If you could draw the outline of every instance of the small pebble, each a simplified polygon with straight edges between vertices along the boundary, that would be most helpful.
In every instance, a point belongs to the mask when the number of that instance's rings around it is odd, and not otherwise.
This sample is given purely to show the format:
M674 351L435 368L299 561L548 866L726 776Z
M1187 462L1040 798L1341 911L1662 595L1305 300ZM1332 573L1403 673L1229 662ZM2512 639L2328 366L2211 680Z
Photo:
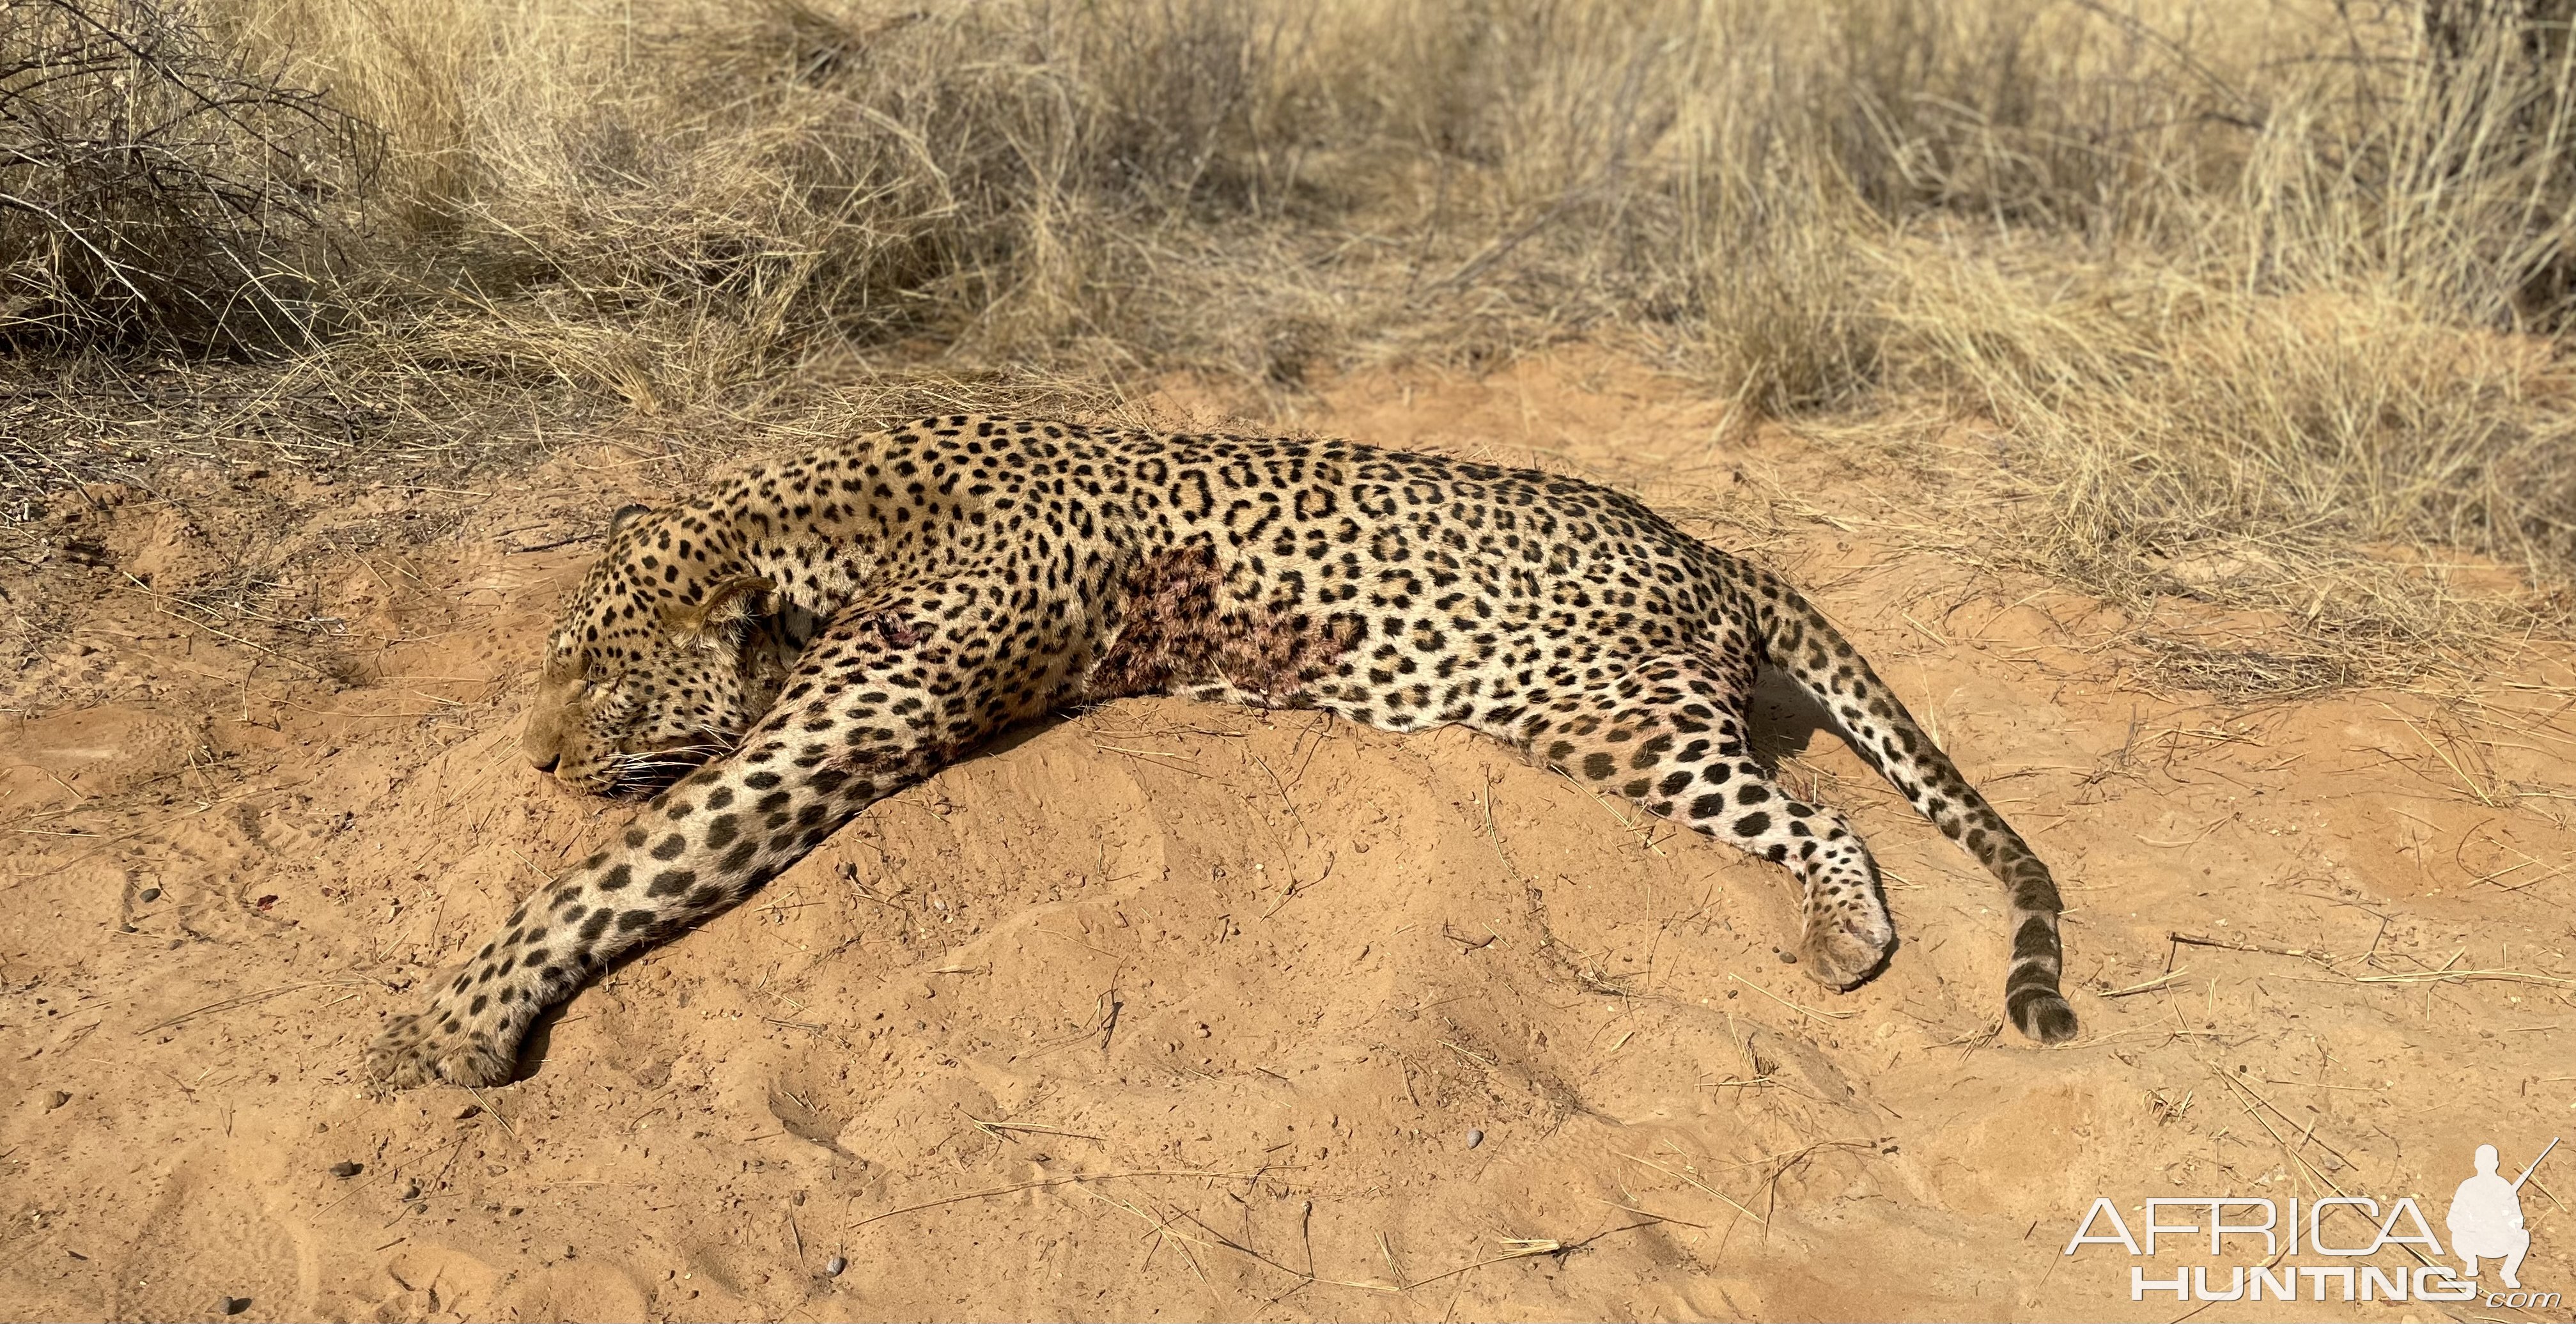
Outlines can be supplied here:
M482 1110L479 1105L467 1104L457 1110L453 1115L455 1120L468 1120L480 1114Z
M1480 1146L1485 1137L1482 1129L1470 1129L1466 1134L1466 1140L1468 1147L1472 1149Z
M65 1091L55 1090L47 1096L47 1110L50 1111L65 1106L72 1098L71 1094Z
M332 1176L345 1179L356 1176L364 1170L364 1165L358 1162L346 1160L332 1164L328 1170Z
M156 901L162 896L162 889L156 886L142 889L138 894L138 899L143 902L148 903Z
M251 1299L226 1296L222 1301L222 1313L227 1316L238 1315L248 1310L252 1303Z
M1795 954L1787 951L1782 950L1777 952L1780 961L1784 964L1795 964L1798 958Z
M827 1260L824 1267L827 1276L838 1276L844 1272L848 1264L844 1257L836 1255Z
M421 1187L417 1179L412 1179L406 1183L405 1189L399 1198L406 1201L417 1199L421 1193Z

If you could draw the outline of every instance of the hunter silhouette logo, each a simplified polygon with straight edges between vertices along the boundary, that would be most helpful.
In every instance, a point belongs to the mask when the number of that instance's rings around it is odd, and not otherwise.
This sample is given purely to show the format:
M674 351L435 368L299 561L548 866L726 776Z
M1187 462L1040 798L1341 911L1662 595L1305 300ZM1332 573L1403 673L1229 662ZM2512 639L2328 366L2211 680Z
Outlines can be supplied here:
M2555 1138L2520 1176L2508 1184L2497 1172L2499 1153L2491 1143L2478 1146L2474 1158L2476 1174L2459 1184L2445 1219L2454 1251L2463 1262L2463 1277L2475 1279L2480 1258L2500 1258L2499 1274L2507 1289L2520 1289L2517 1273L2532 1240L2523 1220L2518 1191L2558 1142Z

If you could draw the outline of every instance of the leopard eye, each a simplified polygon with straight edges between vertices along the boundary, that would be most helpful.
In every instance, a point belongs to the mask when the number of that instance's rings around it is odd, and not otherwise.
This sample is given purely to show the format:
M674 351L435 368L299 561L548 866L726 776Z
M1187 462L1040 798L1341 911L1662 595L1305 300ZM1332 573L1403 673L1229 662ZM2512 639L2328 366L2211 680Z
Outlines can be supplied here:
M623 674L585 682L585 694L590 697L597 711L609 721L621 721L633 717L641 708L641 700L623 685Z

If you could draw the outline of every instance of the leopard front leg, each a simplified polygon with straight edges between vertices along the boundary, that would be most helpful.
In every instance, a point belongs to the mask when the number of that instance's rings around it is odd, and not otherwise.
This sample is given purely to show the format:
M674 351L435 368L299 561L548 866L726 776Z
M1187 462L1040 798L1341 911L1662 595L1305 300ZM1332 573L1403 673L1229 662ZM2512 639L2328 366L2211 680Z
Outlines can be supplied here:
M593 855L562 880L527 896L456 978L437 990L427 1010L390 1020L368 1051L369 1076L387 1090L424 1084L491 1085L510 1078L527 1025L621 953L729 909L876 797L930 770L927 760L892 758L879 777L842 779L829 772L798 774L776 769L786 746L773 743L692 775L653 800L617 846ZM783 828L767 829L768 820L784 818Z
M976 584L954 582L850 611L809 648L775 708L746 736L737 755L693 773L652 800L619 842L524 900L456 978L437 989L427 1010L390 1020L367 1052L368 1076L384 1091L426 1084L489 1085L508 1080L528 1024L619 955L721 913L803 856L868 804L930 774L954 755L1022 715L1011 702L1046 698L1043 686L1015 682L1007 649L964 647L938 622L971 621Z

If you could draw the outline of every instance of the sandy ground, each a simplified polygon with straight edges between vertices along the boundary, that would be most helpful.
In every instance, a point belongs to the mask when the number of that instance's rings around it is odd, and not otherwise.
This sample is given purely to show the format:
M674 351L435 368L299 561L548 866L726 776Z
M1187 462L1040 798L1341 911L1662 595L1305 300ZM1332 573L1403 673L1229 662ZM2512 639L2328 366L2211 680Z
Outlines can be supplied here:
M2576 1122L2570 903L2576 901L2576 672L2567 651L2533 647L2455 695L2365 693L2243 711L2141 685L2094 603L1908 550L1926 496L1911 473L1820 453L1784 435L1720 441L1716 408L1638 374L1560 362L1479 381L1370 379L1319 400L1308 429L1566 468L1637 488L1711 537L1797 573L2066 881L2075 1045L2041 1052L1996 1027L2005 947L1994 884L1796 711L1774 706L1763 735L1792 777L1854 813L1885 867L1906 944L1882 979L1837 997L1785 962L1795 916L1786 875L1605 801L1461 732L1395 738L1307 716L1135 700L1043 725L878 806L747 905L585 990L543 1028L517 1084L369 1099L356 1069L373 1030L532 886L620 825L634 806L571 795L520 761L514 740L541 634L609 508L670 483L671 465L634 446L572 444L535 473L468 492L343 486L241 471L65 504L46 564L7 572L22 667L0 696L0 1316L72 1318L1766 1318L2180 1317L2170 1295L2131 1303L2128 1268L2265 1263L2256 1249L2060 1252L2096 1195L2139 1220L2148 1197L2417 1197L2434 1232L2478 1142L2498 1144L2508 1176ZM2562 1147L2520 1193L2535 1238L2523 1284L2576 1293L2576 1147ZM2566 1318L2566 1308L2340 1302L2215 1306L2206 1318ZM2413 1266L2395 1245L2367 1258L2286 1263Z

